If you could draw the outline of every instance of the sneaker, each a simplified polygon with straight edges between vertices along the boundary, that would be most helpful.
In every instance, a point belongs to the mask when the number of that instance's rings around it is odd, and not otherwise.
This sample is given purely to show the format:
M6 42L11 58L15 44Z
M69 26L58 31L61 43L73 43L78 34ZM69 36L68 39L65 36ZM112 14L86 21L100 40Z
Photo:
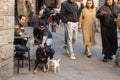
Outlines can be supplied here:
M74 56L70 56L71 59L74 60L77 58Z
M92 53L88 54L88 58L91 58L92 54L90 54Z
M68 47L66 46L62 47L64 48L66 53L69 55Z
M86 54L88 58L91 58L92 54L93 53L87 52Z

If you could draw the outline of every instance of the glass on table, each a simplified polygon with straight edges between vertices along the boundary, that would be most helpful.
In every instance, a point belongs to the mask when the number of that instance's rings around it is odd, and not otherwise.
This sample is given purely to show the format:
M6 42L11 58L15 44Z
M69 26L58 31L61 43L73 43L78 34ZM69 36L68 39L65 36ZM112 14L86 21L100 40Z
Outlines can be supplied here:
M21 33L24 33L25 30L24 27L21 27L20 30Z
M19 25L15 25L15 31L18 32L19 32Z
M20 29L20 33L18 34L23 35L25 30L24 31L24 27L21 27Z

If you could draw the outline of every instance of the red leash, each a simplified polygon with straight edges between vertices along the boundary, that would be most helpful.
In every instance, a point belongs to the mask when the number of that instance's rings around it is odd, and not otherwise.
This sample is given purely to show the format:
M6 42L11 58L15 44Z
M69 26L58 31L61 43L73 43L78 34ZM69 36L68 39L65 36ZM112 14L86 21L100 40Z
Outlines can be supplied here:
M43 49L44 55L46 58L47 56L46 49L45 48Z

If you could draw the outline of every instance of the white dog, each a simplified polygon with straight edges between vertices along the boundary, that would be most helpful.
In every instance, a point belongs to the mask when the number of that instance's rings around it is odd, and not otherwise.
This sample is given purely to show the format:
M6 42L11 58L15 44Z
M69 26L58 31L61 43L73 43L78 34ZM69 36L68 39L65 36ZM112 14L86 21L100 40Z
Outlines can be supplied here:
M49 67L53 67L54 71L54 73L55 73L60 70L60 63L59 63L61 59L59 58L58 60L48 59L47 65L48 67L47 71L51 68Z

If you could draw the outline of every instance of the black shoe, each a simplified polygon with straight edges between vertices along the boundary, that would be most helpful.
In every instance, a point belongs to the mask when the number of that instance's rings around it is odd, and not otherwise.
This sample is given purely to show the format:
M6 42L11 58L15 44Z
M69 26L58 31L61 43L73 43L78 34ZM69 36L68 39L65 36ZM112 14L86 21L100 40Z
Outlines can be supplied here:
M104 57L103 60L103 62L107 62L107 57Z
M112 56L109 56L108 59L111 60L113 59Z

